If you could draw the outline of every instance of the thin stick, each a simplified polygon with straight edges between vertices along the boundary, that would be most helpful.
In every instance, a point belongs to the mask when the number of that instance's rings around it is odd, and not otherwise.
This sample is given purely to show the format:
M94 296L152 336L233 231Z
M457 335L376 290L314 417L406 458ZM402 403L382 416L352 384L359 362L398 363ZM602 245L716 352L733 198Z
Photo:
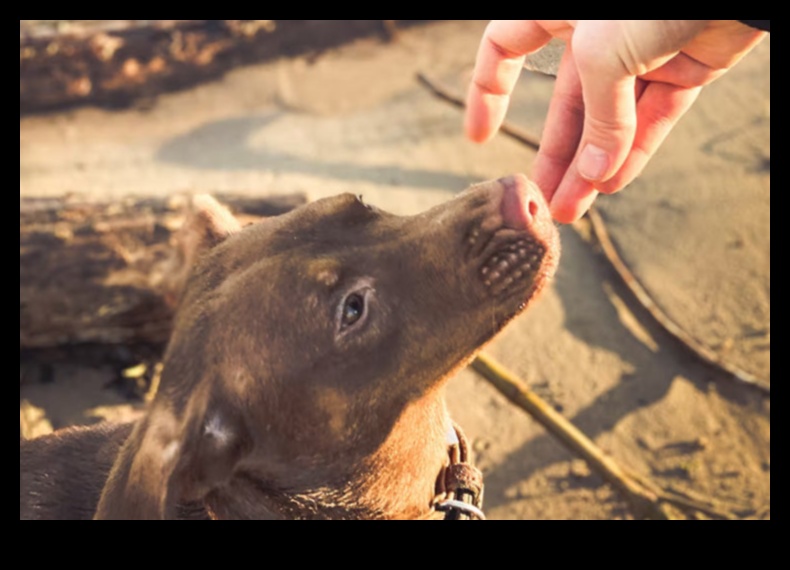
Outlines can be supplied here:
M676 511L670 506L692 511L698 511L717 518L730 519L737 518L723 503L688 490L665 489L645 476L623 468L603 451L588 437L527 387L525 383L488 355L480 353L470 366L513 403L524 410L573 452L583 458L589 465L626 498L638 516L659 519L678 519ZM595 210L590 209L590 217L594 233L600 244L605 257L632 292L637 300L662 327L701 358L737 378L770 394L770 385L724 362L711 351L685 333L659 309L619 257L609 239L603 221ZM465 108L465 101L421 72L417 74L418 80L440 98L460 108ZM500 128L502 132L534 150L539 149L539 140L524 130L504 122Z
M527 387L525 382L507 370L490 356L481 353L471 364L472 368L482 376L513 403L524 410L574 453L582 458L600 475L627 499L637 516L654 519L675 519L680 517L668 505L688 511L698 511L715 518L730 519L737 518L725 504L692 491L662 487L645 476L622 467L613 459L607 455L588 437Z
M588 212L594 234L601 246L604 256L636 299L660 326L700 359L734 379L750 387L755 388L770 396L770 383L751 374L728 362L714 351L687 333L663 311L659 308L619 256L608 235L604 222L595 209L591 208ZM465 108L465 101L433 79L420 72L417 76L418 81L428 88L438 97L460 108ZM505 121L500 128L500 131L534 150L539 149L539 139L524 130Z
M653 318L665 331L691 351L699 358L708 364L726 373L737 381L758 389L770 396L770 384L726 361L712 350L688 334L662 310L658 306L653 300L619 255L609 236L603 219L595 208L590 208L588 215L594 235L601 247L603 254L626 286Z
M688 489L682 489L673 486L661 487L649 478L629 469L625 469L629 475L655 494L660 500L688 511L698 511L713 517L729 520L734 520L738 518L733 513L733 509L738 508L742 510L748 508L743 506L732 506Z
M434 79L430 78L421 72L417 72L417 80L431 91L438 97L458 107L463 109L466 105L463 99L449 90ZM504 121L499 130L525 145L537 151L539 147L539 139L520 127L515 126Z
M481 354L472 362L471 367L480 374L512 402L524 410L574 453L580 456L599 474L625 496L638 516L656 519L666 519L668 514L659 508L657 496L627 474L612 458L608 456L583 433L544 401L526 387L524 383L488 355Z

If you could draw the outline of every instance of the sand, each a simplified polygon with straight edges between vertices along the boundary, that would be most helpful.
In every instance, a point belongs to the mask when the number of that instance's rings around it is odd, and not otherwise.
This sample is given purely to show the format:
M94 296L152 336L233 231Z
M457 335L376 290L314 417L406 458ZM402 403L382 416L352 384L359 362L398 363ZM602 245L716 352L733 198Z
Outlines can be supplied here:
M449 198L472 182L529 170L535 153L502 135L482 147L463 139L461 112L434 98L413 79L422 70L462 92L469 77L484 21L450 21L406 29L394 43L364 39L311 58L293 58L240 68L217 81L159 97L152 106L116 111L87 108L20 119L20 196L58 196L71 192L87 196L165 195L185 191L230 191L256 194L306 192L313 199L350 190L386 210L402 214L418 212ZM609 268L572 227L562 227L563 256L555 282L531 310L510 325L488 350L621 463L667 486L684 487L740 505L740 517L770 518L770 400L700 363L636 308ZM642 175L623 192L597 201L620 253L659 305L689 332L744 369L767 380L770 373L770 41L765 41L730 73L707 88ZM491 519L605 519L633 517L623 499L524 413L515 408L473 372L465 370L447 388L452 413L472 439L476 459L486 474L486 510ZM128 398L106 387L119 373L112 365L58 365L42 375L20 366L20 398L44 410L53 427L95 421L84 412L99 405L129 405ZM516 90L508 120L539 135L554 81L525 71Z

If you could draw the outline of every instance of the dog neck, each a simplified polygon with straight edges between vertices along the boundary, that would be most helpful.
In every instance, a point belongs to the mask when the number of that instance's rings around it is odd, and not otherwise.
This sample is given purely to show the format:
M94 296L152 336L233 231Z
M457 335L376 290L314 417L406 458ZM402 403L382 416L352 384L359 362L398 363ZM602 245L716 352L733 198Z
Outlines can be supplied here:
M284 482L270 481L252 469L241 467L226 484L211 491L205 498L206 509L210 517L218 519L260 518L265 519L412 519L443 518L432 506L439 478L449 461L447 431L453 428L445 407L442 393L407 407L397 421L388 437L376 451L358 462L328 466L313 479L321 484L311 484L309 480L295 485Z

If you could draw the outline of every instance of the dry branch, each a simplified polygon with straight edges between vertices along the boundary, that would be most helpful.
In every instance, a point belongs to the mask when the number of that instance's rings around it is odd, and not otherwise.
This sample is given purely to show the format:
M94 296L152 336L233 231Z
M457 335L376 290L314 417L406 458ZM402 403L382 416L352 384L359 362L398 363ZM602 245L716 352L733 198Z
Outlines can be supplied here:
M620 257L610 239L603 220L594 208L590 208L588 213L592 228L606 259L641 306L650 314L654 321L687 349L703 361L724 373L729 377L748 386L755 388L770 396L770 383L751 374L728 362L721 356L685 331L666 314L653 300ZM417 79L438 97L460 108L466 107L463 99L433 79L429 78L423 73L418 73ZM534 150L539 149L539 139L524 130L505 121L500 128L500 131Z
M528 413L571 451L584 459L589 465L626 498L637 516L656 519L680 519L678 509L692 512L697 511L716 518L734 519L736 508L692 491L663 487L644 476L623 468L597 446L582 432L527 387L525 383L485 353L480 353L470 366L513 403ZM607 259L635 296L661 326L701 358L745 382L769 393L768 385L722 362L714 353L697 342L688 343L689 337L663 313L641 287L614 250L602 221L595 211L591 209L593 228L601 243ZM440 98L463 109L466 105L461 98L420 72L417 79ZM504 122L500 128L502 132L535 150L539 149L539 140L524 130Z
M686 332L659 307L653 300L619 255L610 238L603 219L595 208L590 208L588 215L594 235L605 257L628 289L645 309L664 330L702 360L708 364L730 376L737 381L758 389L770 396L770 384L728 362L709 348Z
M679 519L676 509L687 511L698 511L715 518L734 519L733 507L711 498L690 491L673 488L664 488L647 478L622 467L604 452L588 437L527 387L524 381L515 376L488 355L480 354L470 366L513 403L528 413L571 451L582 458L611 485L626 498L636 516L651 519Z
M467 105L463 99L436 80L427 76L423 73L417 73L417 80L426 87L435 95L441 99L446 101L462 109ZM523 129L504 121L500 128L500 131L511 137L534 150L538 150L539 146L539 139Z

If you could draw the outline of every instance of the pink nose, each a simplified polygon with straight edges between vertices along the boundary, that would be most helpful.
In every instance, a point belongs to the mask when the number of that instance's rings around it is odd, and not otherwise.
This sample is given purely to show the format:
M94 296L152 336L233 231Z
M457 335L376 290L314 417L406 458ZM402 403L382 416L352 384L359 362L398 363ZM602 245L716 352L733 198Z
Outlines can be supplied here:
M503 187L503 195L501 205L501 212L505 226L512 229L525 230L533 226L537 217L543 209L545 202L538 188L533 184L522 174L517 174L497 180Z

